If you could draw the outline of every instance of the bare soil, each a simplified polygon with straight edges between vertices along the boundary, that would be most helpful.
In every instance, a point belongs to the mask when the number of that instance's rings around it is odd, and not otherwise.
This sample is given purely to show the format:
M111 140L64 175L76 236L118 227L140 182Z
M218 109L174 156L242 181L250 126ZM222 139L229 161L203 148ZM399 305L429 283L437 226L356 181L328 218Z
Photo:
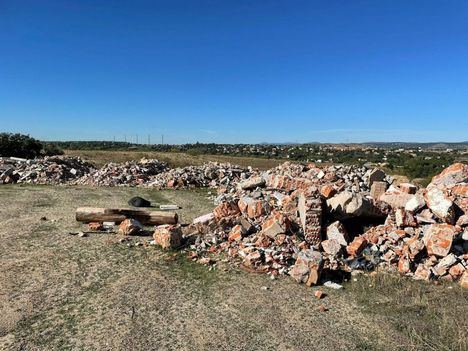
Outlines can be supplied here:
M82 238L67 233L87 229L74 220L74 209L79 206L124 206L130 197L138 194L157 203L176 203L183 207L180 213L182 223L210 211L212 204L205 191L156 191L132 188L105 188L34 186L0 186L0 350L298 350L466 350L467 310L468 300L466 291L455 285L435 286L393 276L359 277L346 283L343 291L323 289L327 295L323 300L316 300L313 294L318 288L308 288L285 277L272 281L266 276L249 273L221 264L214 270L190 261L182 254L119 242L116 234L92 234ZM131 242L147 242L150 237L138 237ZM329 310L322 313L320 306Z

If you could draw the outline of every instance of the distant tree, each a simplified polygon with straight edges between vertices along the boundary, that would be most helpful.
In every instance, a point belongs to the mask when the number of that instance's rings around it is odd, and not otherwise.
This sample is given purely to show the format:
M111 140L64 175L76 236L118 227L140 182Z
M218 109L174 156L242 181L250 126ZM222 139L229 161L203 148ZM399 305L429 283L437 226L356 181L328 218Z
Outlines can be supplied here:
M33 158L39 156L43 147L41 142L27 135L16 133L0 133L0 156L7 157L12 157Z

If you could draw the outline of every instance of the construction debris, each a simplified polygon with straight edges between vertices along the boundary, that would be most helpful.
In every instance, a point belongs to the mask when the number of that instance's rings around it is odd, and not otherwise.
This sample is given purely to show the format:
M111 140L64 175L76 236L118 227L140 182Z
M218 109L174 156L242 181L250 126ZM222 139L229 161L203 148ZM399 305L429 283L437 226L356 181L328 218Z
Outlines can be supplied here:
M217 206L212 213L198 218L193 222L190 234L192 243L189 248L198 259L205 257L216 260L216 254L226 256L231 262L247 269L272 275L288 274L298 282L310 285L319 284L322 272L359 272L381 268L402 273L415 279L427 281L437 279L460 281L461 285L466 284L468 238L466 214L468 207L468 167L460 164L453 165L436 177L426 189L418 189L415 185L407 183L396 186L392 184L392 179L379 170L347 166L335 166L319 169L314 165L285 164L263 173L256 172L227 191L222 186L215 201ZM336 289L342 286L327 281L326 285Z
M336 165L320 168L313 164L286 163L264 172L228 164L210 162L203 165L172 169L164 162L143 159L122 164L110 163L98 170L78 157L55 156L34 160L0 158L0 183L65 184L80 184L96 186L142 186L160 189L173 188L214 187L218 191L213 212L200 217L184 228L177 225L177 213L162 211L145 211L133 209L104 209L82 208L76 211L77 220L87 223L92 222L90 229L101 230L100 223L107 221L119 223L129 219L120 231L128 234L138 227L132 219L144 225L158 225L153 236L156 243L166 248L176 248L184 244L197 261L213 263L223 255L231 262L247 270L268 274L272 277L282 274L290 275L299 282L309 285L319 284L323 272L359 272L381 268L394 271L423 281L440 280L459 281L462 286L468 285L468 166L461 163L452 165L433 178L427 188L421 188L409 183L395 185L392 178L379 169L353 166ZM177 209L177 205L162 205L161 209Z
M16 158L0 158L0 184L18 183L39 184L67 184L72 182L89 173L94 170L93 166L78 157L62 156L51 156L33 160L28 160Z

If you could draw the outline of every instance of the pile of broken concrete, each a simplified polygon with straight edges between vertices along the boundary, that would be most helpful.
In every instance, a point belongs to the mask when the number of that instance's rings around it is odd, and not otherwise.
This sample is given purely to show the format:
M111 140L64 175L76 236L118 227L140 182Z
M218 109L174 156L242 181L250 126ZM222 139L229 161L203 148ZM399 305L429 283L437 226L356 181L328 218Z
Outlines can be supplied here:
M435 280L460 281L461 285L468 286L468 183L468 166L460 163L454 164L432 179L428 187L419 189L413 184L392 185L392 179L378 169L365 170L351 166L336 166L320 169L314 165L302 165L286 163L264 173L255 172L248 178L239 182L235 188L220 187L216 207L213 212L198 218L183 230L190 241L189 251L192 258L203 263L212 262L224 257L246 269L271 275L288 274L297 281L310 285L319 283L321 276L341 272L359 272L380 269L396 271L419 280ZM181 229L178 225L156 228L155 240L163 235L169 248L171 235L180 237Z
M90 172L95 168L92 165L78 157L62 156L45 156L47 157L36 159L6 158L0 158L0 184L20 183L35 184L67 184L72 182Z
M158 189L171 188L192 188L209 187L213 188L222 187L232 187L237 182L249 178L252 172L252 167L245 168L228 163L208 162L199 166L190 166L179 168L171 169L154 177L147 185Z
M148 159L144 158L138 161L128 161L124 163L111 163L105 164L102 168L94 170L75 181L74 184L94 186L103 186L107 187L118 186L139 186L144 185L151 181L157 175L163 172L167 172L169 168L167 164L156 159Z

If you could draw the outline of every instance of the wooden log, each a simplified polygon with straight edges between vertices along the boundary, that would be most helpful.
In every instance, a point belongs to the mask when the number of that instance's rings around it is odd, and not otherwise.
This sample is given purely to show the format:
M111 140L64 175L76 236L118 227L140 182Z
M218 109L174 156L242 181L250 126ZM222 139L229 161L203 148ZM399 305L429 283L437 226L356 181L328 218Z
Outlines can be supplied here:
M148 211L139 209L117 208L100 208L82 207L76 210L76 221L87 223L92 222L100 222L109 221L119 223L128 218L136 219L143 225L177 224L178 220L178 216L176 212L158 211Z

